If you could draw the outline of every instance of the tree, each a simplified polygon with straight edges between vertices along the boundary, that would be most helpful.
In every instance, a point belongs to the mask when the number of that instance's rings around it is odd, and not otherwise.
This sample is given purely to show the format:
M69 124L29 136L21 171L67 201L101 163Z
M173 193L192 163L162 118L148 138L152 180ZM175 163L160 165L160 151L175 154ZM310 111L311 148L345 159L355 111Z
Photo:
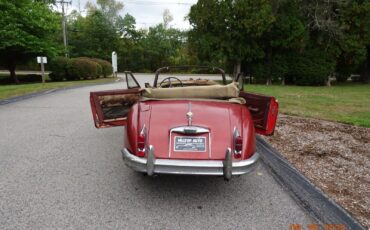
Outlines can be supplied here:
M150 27L148 32L141 39L140 43L139 43L142 48L144 66L150 70L154 70L161 66L170 65L175 56L177 55L179 50L183 43L185 34L180 31L176 29L170 28L169 29L165 28L163 24L160 24L154 27Z
M370 37L370 1L365 1L357 0L349 3L345 8L341 9L340 18L340 23L343 28L343 36L338 45L341 53L337 59L337 69L336 67L337 74L344 75L345 79L352 73L358 71L361 73L362 81L365 82L370 83L369 70L370 66L365 63L369 63Z
M137 34L136 27L136 22L135 18L131 15L127 13L122 19L121 16L118 20L116 25L121 37L124 38L129 38L136 39L138 32Z
M100 11L104 16L107 19L114 25L120 17L119 13L123 10L124 6L123 3L120 2L115 0L98 0L96 1L97 5L95 5L90 2L87 3L87 7L88 11L92 12L96 11Z
M289 56L293 53L299 55L306 44L308 36L304 23L301 18L297 9L299 5L299 1L295 0L274 0L270 2L275 20L272 25L270 30L266 31L259 41L260 42L259 46L263 47L265 55L263 59L257 61L263 63L257 63L263 65L265 76L260 76L266 79L266 85L272 84L272 78L278 78L282 79L282 84L285 84L285 76L288 72L287 63Z
M80 56L95 57L105 59L109 59L112 51L116 49L118 40L118 34L116 29L112 23L103 14L99 9L94 11L90 11L86 17L78 16L76 20L72 21L69 26L71 31L69 40L69 44L71 48L71 56Z
M165 28L167 28L170 22L171 23L173 21L173 17L169 9L165 9L163 13L163 24Z
M70 14L68 24L69 30L71 31L69 40L69 44L71 49L71 56L84 56L100 58L108 60L111 56L111 52L118 49L120 45L119 43L120 37L126 36L129 29L129 33L134 33L135 27L130 27L132 22L135 19L132 16L127 14L124 19L119 15L124 6L123 4L116 0L97 0L96 5L90 2L87 3L87 13L86 18L79 14L77 16L75 11L71 16Z
M363 62L366 57L366 48L370 43L370 5L368 0L356 0L352 1L346 0L334 0L330 1L322 0L317 0L316 2L310 1L303 1L301 11L305 17L308 27L310 35L310 46L314 48L321 48L322 52L336 62L336 70L339 75L345 75L344 79L358 67ZM327 84L330 85L330 79Z
M208 58L217 62L226 62L225 65L233 64L235 73L240 71L242 60L250 61L264 57L264 51L259 45L259 40L266 31L270 29L275 19L273 15L271 6L267 0L256 1L252 0L199 0L196 4L192 6L188 17L193 28L189 35L189 40L194 48L199 50L200 59Z
M60 47L54 42L54 34L58 31L59 27L60 17L46 4L42 2L30 0L21 0L17 1L0 1L1 16L0 19L0 59L1 61L9 71L12 79L18 84L18 80L15 71L17 64L30 58L38 55L49 56L54 56L60 51Z

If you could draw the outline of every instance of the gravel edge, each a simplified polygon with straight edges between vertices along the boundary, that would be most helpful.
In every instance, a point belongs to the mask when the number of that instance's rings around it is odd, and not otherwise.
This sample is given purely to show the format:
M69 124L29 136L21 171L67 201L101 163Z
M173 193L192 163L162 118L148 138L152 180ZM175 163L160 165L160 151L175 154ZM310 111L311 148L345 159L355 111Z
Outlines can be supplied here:
M324 228L325 224L346 224L346 229L361 230L367 230L356 220L350 214L313 184L297 170L278 152L265 141L261 137L257 136L256 141L257 139L256 145L263 161L270 169L271 173L277 182L282 185L299 204L315 219L319 221L321 226Z

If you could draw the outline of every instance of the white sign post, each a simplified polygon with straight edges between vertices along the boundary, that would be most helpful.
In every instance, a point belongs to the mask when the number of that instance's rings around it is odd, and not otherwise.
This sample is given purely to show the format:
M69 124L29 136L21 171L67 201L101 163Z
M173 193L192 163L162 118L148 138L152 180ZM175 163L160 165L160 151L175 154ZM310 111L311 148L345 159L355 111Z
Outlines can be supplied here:
M42 83L45 83L45 77L44 64L47 64L47 57L43 57L39 56L38 58L37 56L37 61L40 65L41 64L42 79Z
M117 67L117 54L114 50L112 53L112 60L113 74L116 78L117 76L117 70L118 72Z

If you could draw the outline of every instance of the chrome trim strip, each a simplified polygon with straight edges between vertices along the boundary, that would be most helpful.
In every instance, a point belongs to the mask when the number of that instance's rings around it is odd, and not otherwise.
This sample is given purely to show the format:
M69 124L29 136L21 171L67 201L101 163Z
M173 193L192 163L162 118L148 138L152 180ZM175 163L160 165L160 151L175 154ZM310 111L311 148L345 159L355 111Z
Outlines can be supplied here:
M208 128L206 128L195 126L179 126L181 127L176 127L171 129L172 132L174 132L186 134L197 134L208 133L210 132Z
M224 162L221 160L188 160L166 159L155 159L153 153L153 160L148 160L145 158L138 157L130 153L128 149L124 148L122 151L122 156L125 164L134 170L141 172L148 173L148 162L151 161L153 162L153 174L161 174L196 175L206 175L225 176L224 169ZM231 162L231 175L240 175L252 172L258 165L260 156L258 152L255 152L253 156L246 160L238 161ZM153 151L154 154L154 148Z

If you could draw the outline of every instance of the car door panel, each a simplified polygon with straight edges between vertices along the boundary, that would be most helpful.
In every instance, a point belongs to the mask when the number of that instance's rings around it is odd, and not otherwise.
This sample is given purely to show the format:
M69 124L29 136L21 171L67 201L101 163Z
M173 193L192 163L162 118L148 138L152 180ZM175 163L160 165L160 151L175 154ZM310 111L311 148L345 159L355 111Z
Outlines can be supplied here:
M267 135L265 136L273 135L275 128L278 112L278 103L274 97L256 94L244 92L240 92L240 97L242 97L246 100L246 104L251 114L253 119L256 132L262 135Z
M92 111L94 122L96 128L100 128L118 126L125 126L127 123L127 115L130 109L133 105L139 101L140 97L140 88L135 88L133 89L129 89L115 90L92 92L90 94L90 103Z

